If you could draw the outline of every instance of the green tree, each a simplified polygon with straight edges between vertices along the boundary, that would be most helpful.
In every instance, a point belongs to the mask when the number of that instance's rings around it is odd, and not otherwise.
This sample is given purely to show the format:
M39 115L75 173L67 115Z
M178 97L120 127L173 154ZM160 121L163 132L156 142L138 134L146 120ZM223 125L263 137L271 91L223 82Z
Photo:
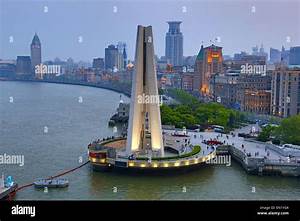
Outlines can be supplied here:
M279 127L277 128L276 133L277 138L283 141L283 142L298 145L300 145L300 114L293 116L282 120L282 121Z
M260 131L258 138L257 136L257 140L264 142L270 141L271 137L271 134L272 136L277 128L273 126L269 125L268 125L264 127L263 126L261 133Z

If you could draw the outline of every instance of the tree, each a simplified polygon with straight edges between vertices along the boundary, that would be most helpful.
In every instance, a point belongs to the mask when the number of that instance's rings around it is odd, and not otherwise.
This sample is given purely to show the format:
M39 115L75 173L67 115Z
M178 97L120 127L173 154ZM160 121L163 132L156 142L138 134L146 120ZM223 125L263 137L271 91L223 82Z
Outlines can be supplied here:
M277 138L283 141L283 142L298 145L300 145L300 114L293 116L282 120L282 121L279 127L277 128L276 133Z
M264 142L270 141L272 133L273 135L276 129L276 127L270 125L266 125L268 126L263 127L262 130L257 138L257 140Z

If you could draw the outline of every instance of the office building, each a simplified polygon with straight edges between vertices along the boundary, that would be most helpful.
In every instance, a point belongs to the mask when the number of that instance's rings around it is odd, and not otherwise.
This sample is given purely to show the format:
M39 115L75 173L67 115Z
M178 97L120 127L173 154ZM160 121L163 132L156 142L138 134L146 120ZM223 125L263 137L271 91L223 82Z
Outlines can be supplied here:
M169 24L169 29L166 34L165 41L166 42L165 49L165 55L167 62L173 66L182 66L183 64L183 35L180 30L180 27L181 21L171 21L167 23Z
M298 114L300 113L300 65L290 65L288 66L283 63L276 67L272 74L272 83L271 106L271 114L282 117L287 117Z

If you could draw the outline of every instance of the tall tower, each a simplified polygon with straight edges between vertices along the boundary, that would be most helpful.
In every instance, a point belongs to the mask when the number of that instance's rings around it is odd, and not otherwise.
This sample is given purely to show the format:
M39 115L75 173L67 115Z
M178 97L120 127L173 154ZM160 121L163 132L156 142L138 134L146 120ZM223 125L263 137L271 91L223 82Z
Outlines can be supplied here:
M31 67L33 72L35 72L35 67L36 65L40 65L42 61L41 56L41 44L38 36L35 32L35 34L32 41L30 48L31 48Z
M114 45L110 45L106 48L105 49L105 69L108 70L112 70L118 66L118 57L119 53L118 52L118 48Z
M180 27L181 21L171 21L173 22L168 22L169 26L169 29L166 35L165 41L166 40L165 54L167 61L168 62L172 64L174 66L179 66L183 65L183 35L180 31Z
M164 151L161 126L160 109L159 103L150 103L141 101L141 97L151 96L158 97L157 78L154 59L154 53L152 29L152 26L144 27L139 25L137 32L135 63L135 71L133 76L131 97L129 121L127 141L126 152L128 156L137 151L149 150L161 156L164 156Z
M194 88L196 88L202 92L202 94L209 95L211 91L209 87L210 85L210 80L213 76L213 75L218 73L222 73L223 69L223 64L222 47L215 46L213 43L211 46L207 47L204 48L203 45L202 45L195 62L195 77L197 84L198 85L194 85Z
M124 68L125 70L127 66L127 57L126 48L126 44L124 44L123 53L123 58L124 66L123 64Z

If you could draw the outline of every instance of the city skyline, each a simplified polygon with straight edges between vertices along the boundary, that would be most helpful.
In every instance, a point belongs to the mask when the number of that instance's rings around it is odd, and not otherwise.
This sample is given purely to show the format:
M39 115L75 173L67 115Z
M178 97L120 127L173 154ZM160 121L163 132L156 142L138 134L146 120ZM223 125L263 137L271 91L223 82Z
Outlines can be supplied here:
M224 48L224 55L232 55L241 51L250 52L252 47L263 43L267 53L271 47L280 49L282 45L288 47L299 45L300 33L296 28L300 23L300 18L296 13L300 6L299 2L293 1L284 2L280 1L275 1L271 4L266 1L260 2L255 2L255 13L252 4L238 1L233 2L223 1L215 1L211 3L204 1L194 1L183 3L181 8L177 2L155 2L151 4L147 1L130 5L131 0L125 3L117 2L90 2L84 5L80 2L72 2L72 8L68 8L69 2L50 2L46 4L38 2L15 2L1 1L1 34L0 55L1 59L16 59L16 55L29 55L30 53L28 45L36 31L43 45L43 60L51 60L58 57L64 60L71 57L75 60L91 61L94 57L104 57L104 49L111 44L116 44L120 41L126 42L128 46L128 59L133 60L134 44L134 37L131 30L135 28L134 18L140 14L144 14L140 23L148 24L152 23L156 46L155 50L159 56L163 56L165 48L165 35L168 30L167 21L178 20L182 21L181 27L184 38L183 56L192 56L197 54L203 41L205 46L210 45L210 41L219 37L221 41L216 44ZM139 7L142 6L156 7L157 15L153 18L147 7ZM59 22L59 18L61 13L68 13L69 19ZM235 16L228 17L227 21L223 21L222 17L233 13L240 18L235 20ZM76 16L78 11L87 11L85 16ZM105 16L109 19L97 20L98 16ZM136 13L126 13L125 7L131 9L127 11ZM26 15L26 21L19 19ZM235 31L233 27L238 27L240 31ZM281 11L281 16L275 16ZM272 27L272 32L266 30ZM51 31L48 29L51 24ZM116 29L111 29L114 25ZM171 10L162 10L167 8Z

